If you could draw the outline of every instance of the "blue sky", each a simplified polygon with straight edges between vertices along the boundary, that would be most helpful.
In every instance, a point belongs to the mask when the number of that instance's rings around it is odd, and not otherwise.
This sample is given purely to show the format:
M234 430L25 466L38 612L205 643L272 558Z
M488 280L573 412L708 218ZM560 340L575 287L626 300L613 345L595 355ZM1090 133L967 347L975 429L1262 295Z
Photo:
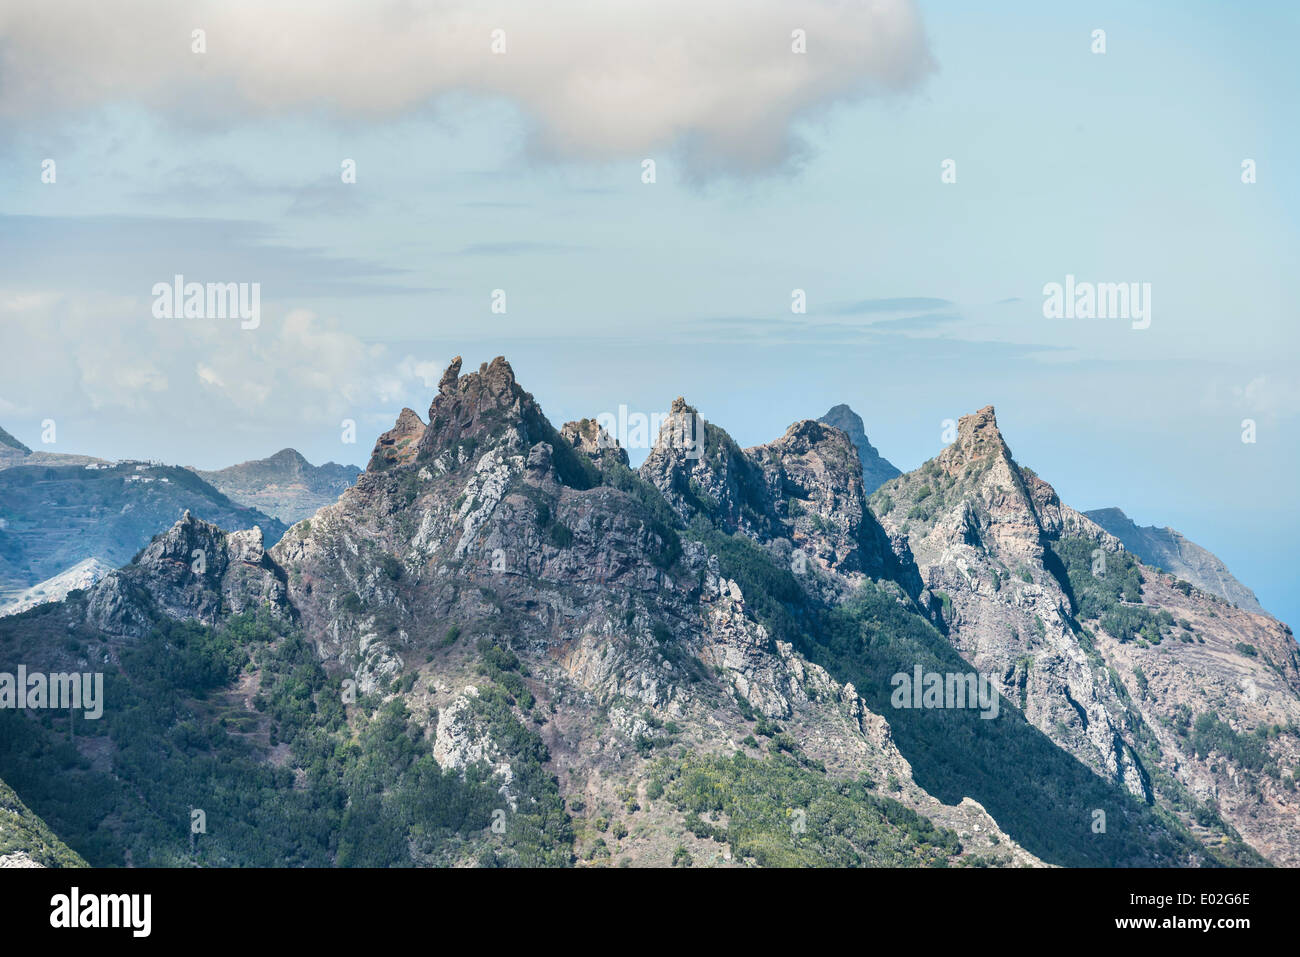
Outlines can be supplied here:
M1010 447L1078 509L1118 504L1141 524L1171 525L1218 554L1284 621L1300 620L1292 573L1300 523L1291 493L1298 460L1297 309L1291 282L1300 251L1295 171L1300 15L1286 4L1252 6L1249 16L1220 4L998 4L994 10L963 3L799 4L719 4L712 19L684 4L625 4L626 16L589 23L561 2L546 20L502 2L435 58L406 38L442 35L439 22L403 23L405 4L382 5L331 67L340 24L363 19L338 2L287 23L296 44L275 44L276 31L239 29L246 4L157 6L146 20L107 31L93 5L53 4L80 13L72 37L34 10L0 15L0 425L36 446L43 418L58 422L57 451L149 457L213 468L294 445L311 458L364 464L371 442L407 404L424 414L445 361L460 353L469 367L503 353L555 422L617 409L661 411L680 393L747 445L846 401L864 417L871 440L894 464L911 469L941 449L942 423L992 402ZM220 320L154 320L150 289L178 272L193 280L260 282L263 323L254 331ZM1152 284L1152 325L1137 331L1125 320L1045 320L1042 287L1065 279ZM489 24L503 25L512 45L503 57L484 55ZM790 24L807 26L806 59L789 61ZM189 26L207 24L207 52L191 52ZM342 419L358 422L358 444L340 442ZM507 314L490 312L492 290L506 290ZM1241 442L1241 419L1257 421L1257 442ZM807 313L791 313L791 290L806 291ZM357 183L341 182L342 160L356 160ZM1091 53L1093 30L1106 30L1106 53ZM1256 161L1257 183L1240 181L1245 158ZM644 158L656 160L656 183L641 182ZM45 158L57 162L56 183L40 181ZM956 183L941 182L943 160L956 161Z

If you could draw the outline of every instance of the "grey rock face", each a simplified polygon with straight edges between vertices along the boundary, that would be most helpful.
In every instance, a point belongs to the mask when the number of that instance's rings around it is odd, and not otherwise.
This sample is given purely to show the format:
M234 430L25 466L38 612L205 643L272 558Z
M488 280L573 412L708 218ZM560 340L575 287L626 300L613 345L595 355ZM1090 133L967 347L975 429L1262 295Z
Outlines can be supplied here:
M960 419L956 441L920 469L884 484L873 497L886 529L906 537L927 589L940 598L952 643L980 672L998 675L1001 693L1020 706L1031 722L1100 774L1120 782L1136 797L1150 798L1149 786L1137 755L1123 737L1124 704L1085 653L1070 625L1070 600L1050 565L1048 544L1063 528L1065 511L1051 486L1017 467L999 431L992 406ZM1078 528L1089 522L1070 517ZM1112 539L1102 547L1122 547Z
M425 431L426 426L417 413L408 408L403 408L394 427L381 435L377 441L370 460L369 469L373 471L396 465L410 464L418 454L419 442Z
M566 423L561 430L561 435L577 450L592 458L598 466L604 466L606 462L615 462L625 467L629 464L627 452L618 443L617 439L613 437L593 419L584 419L579 421Z
M905 539L931 592L941 598L952 644L979 670L1000 676L1001 690L1046 736L1103 776L1119 781L1137 798L1155 803L1209 800L1254 849L1276 861L1300 862L1300 842L1285 784L1231 761L1191 727L1192 719L1224 722L1243 738L1256 730L1292 726L1300 720L1300 653L1285 625L1234 607L1205 592L1180 588L1176 578L1139 565L1142 598L1124 604L1178 623L1176 635L1154 645L1106 631L1106 621L1083 619L1052 545L1068 538L1085 540L1094 557L1125 552L1122 540L1062 502L1049 484L1014 461L990 406L960 420L957 440L932 461L880 487L870 501L894 540ZM1300 754L1300 741L1284 733L1269 741L1266 761L1290 768Z
M920 591L920 581L908 555L898 553L867 505L859 458L848 436L840 430L809 419L793 424L778 441L742 450L724 430L701 419L695 409L678 398L662 428L660 438L639 470L641 476L654 485L687 524L698 515L730 534L738 532L775 549L802 575L807 562L834 574L829 586L826 579L804 582L825 595L860 582L863 576L890 578L900 582L912 595ZM703 435L700 451L680 440L681 435Z
M739 531L760 539L777 534L781 527L761 465L739 447L725 431L705 421L694 408L679 397L673 403L655 445L639 469L640 475L656 487L683 520L688 522L698 513L729 533Z
M93 588L88 597L87 615L89 622L108 635L140 636L147 632L152 617L158 613L174 619L214 624L223 615L266 606L288 615L283 571L265 553L260 528L229 533L186 512L179 522L148 545L134 563L108 575Z
M846 404L840 404L831 408L818 421L832 426L846 433L857 451L862 467L862 478L866 494L870 494L885 482L900 475L900 470L882 456L869 441L861 417Z
M846 575L891 576L895 559L888 537L866 505L866 494L856 450L847 435L838 429L808 419L791 425L781 439L746 451L762 468L773 511L785 521L783 532L825 568Z
M1085 512L1086 516L1124 543L1125 547L1147 565L1157 567L1210 593L1221 597L1245 610L1267 615L1252 590L1235 578L1217 556L1188 539L1170 527L1138 526L1119 508L1112 507Z

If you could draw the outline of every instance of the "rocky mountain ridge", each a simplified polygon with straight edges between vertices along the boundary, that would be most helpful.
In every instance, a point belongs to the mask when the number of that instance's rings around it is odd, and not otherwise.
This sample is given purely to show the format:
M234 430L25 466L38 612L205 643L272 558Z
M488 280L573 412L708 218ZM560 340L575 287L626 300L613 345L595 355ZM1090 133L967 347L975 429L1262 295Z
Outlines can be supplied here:
M956 443L918 471L898 476L867 497L860 459L847 433L811 419L795 423L776 441L744 450L679 397L649 457L636 472L590 419L553 427L501 357L463 375L459 358L445 372L425 418L405 409L355 484L267 549L256 532L225 532L189 514L86 595L0 622L0 663L19 652L69 666L79 654L121 665L127 682L152 667L133 650L162 640L215 663L192 672L206 695L180 708L190 727L220 693L224 726L246 728L248 754L299 785L286 793L267 778L262 814L301 801L296 819L320 815L320 847L303 834L285 852L329 863L938 864L1193 864L1290 862L1300 842L1284 819L1294 793L1296 662L1279 633L1225 605L1180 604L1190 644L1163 620L1166 603L1203 602L1137 565L1119 542L1059 500L1049 485L1015 463L989 408L962 419ZM900 708L891 677L921 673L988 673L1002 695L996 719L961 707ZM412 783L430 774L472 813L432 830ZM1201 682L1229 707L1221 726L1205 722L1191 691ZM267 851L226 838L207 854L246 863ZM102 774L136 774L130 793L155 786L144 770L108 760ZM66 629L78 650L39 644L34 635L51 627ZM50 818L76 828L76 818L50 798ZM229 736L199 722L222 748ZM133 804L127 819L156 813Z
M1240 609L1138 563L1117 538L1061 502L1049 484L1016 463L1000 433L992 406L960 419L957 440L929 463L880 487L871 500L886 529L909 545L928 589L940 598L950 641L977 669L999 675L1001 690L1053 742L1148 804L1166 804L1198 827L1215 818L1205 800L1236 783L1246 769L1233 766L1229 753L1250 753L1252 800L1233 806L1215 800L1224 840L1239 832L1256 851L1284 863L1300 863L1294 841L1296 730L1300 715L1296 641L1285 625ZM1163 692L1153 690L1152 673L1160 675Z

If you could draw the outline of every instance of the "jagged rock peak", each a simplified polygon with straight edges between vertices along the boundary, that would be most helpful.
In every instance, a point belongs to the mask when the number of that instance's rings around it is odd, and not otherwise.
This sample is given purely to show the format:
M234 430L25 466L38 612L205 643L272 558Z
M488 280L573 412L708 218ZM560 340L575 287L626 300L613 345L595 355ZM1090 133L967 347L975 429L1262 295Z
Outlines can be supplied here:
M695 407L690 405L680 396L672 401L669 413L663 419L647 462L658 457L683 457L693 460L698 459L704 454L706 441L706 422ZM713 434L713 441L726 434L715 427Z
M752 454L742 450L722 428L707 423L697 411L679 398L662 424L656 443L639 469L640 476L655 485L682 519L687 522L701 512L727 533L745 529L756 537L771 536L779 531L780 520L775 513L763 470Z
M490 390L498 394L504 394L516 388L516 379L512 368L508 361L502 356L497 356L489 363L485 362L481 364L478 373Z
M515 399L520 391L512 367L503 356L496 356L490 363L483 362L477 372L461 376L462 358L457 356L452 361L440 379L438 395L434 398L429 410L429 418L431 422L436 416L438 408L449 397L474 393L497 398Z
M525 452L538 440L556 441L556 435L533 398L517 382L512 368L504 357L498 356L489 363L483 363L476 372L460 374L461 358L455 358L442 377L439 389L429 408L428 425L419 440L416 460L437 456L449 448L460 447L455 456L458 461L478 448L481 457L484 442L494 446L503 443L519 453Z
M950 471L955 468L964 466L974 461L992 456L998 456L1010 459L1010 451L999 430L993 405L989 405L959 419L957 439L939 455L939 463Z
M839 429L846 433L856 449L862 466L864 487L868 494L886 482L902 474L900 470L881 455L868 439L862 418L846 404L838 404L830 409L818 421Z
M588 455L599 462L608 457L626 466L629 462L626 450L620 447L618 440L610 434L593 419L585 418L578 421L572 421L564 424L561 430L562 437L572 445L575 449Z
M277 614L291 614L287 603L282 570L268 557L260 528L228 532L185 511L181 519L151 542L131 564L102 578L90 591L86 611L88 622L108 634L141 636L149 630L155 610L179 620L194 618L212 625L224 614L268 606Z
M408 407L404 407L398 415L397 426L407 428L423 427L424 423L418 413Z
M781 437L767 444L744 450L766 468L774 456L781 458L794 455L804 455L815 450L835 466L837 481L844 483L856 483L861 481L861 465L856 448L848 435L842 430L818 420L804 419L792 423ZM838 490L842 493L847 491L847 485Z
M790 424L783 436L771 443L745 450L747 454L761 465L776 514L783 517L792 544L822 565L848 575L863 573L884 574L891 561L892 549L887 537L866 506L862 480L862 469L857 449L845 431L811 418Z
M379 436L368 466L368 471L374 471L389 467L408 464L415 459L418 449L418 444L426 429L426 425L416 412L409 408L403 408L393 428Z
M215 524L194 516L187 508L178 521L144 548L135 564L144 564L162 557L171 557L177 550L195 543L223 543L237 538L245 549L250 545L259 555L263 550L263 535L260 527L228 533Z
M441 378L439 384L439 390L440 394L449 394L455 390L462 364L462 356L455 356Z
M998 428L994 406L988 405L971 414L962 416L958 423L958 432L959 442L964 436L973 439L983 436L991 438L1002 439Z
M586 418L580 420L567 422L562 426L561 433L576 448L586 451L593 451L597 449L617 445L617 440L610 436L594 419Z
M787 429L783 437L783 441L798 440L813 444L825 441L831 441L851 449L852 445L848 437L842 430L813 419L803 419L791 424Z

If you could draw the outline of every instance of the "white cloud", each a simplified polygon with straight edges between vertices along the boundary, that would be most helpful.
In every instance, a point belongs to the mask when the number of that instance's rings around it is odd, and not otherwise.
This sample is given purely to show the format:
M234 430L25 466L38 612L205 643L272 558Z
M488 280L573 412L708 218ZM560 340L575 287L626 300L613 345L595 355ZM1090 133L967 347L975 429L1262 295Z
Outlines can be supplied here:
M420 378L426 388L436 389L449 362L439 362L421 361L408 355L400 364L399 369L403 379L408 379L414 376Z
M46 0L0 7L0 117L11 122L129 99L181 116L192 124L324 109L349 118L385 118L420 109L444 95L469 93L503 97L521 107L534 123L535 144L545 153L564 158L637 158L680 145L697 169L762 170L781 164L796 148L790 125L807 112L838 100L913 90L934 68L914 0L625 0L621 2L453 0L429 9L397 0L369 3L320 0L310 6L233 0L178 4L171 0L145 0L125 5L89 0ZM191 31L205 29L207 53L191 52ZM493 54L490 37L496 28L505 31L506 54ZM807 53L791 52L791 33L805 30Z
M18 297L0 288L0 326L15 348L0 353L0 409L37 408L43 413L69 419L96 413L151 422L157 430L179 427L221 431L223 421L253 421L287 435L313 428L334 428L343 417L358 418L402 402L426 404L442 367L424 357L394 356L386 346L371 344L305 310L293 310L282 316L264 313L261 327L242 331L237 321L153 319L148 301L96 295L23 297L23 309L13 307Z

